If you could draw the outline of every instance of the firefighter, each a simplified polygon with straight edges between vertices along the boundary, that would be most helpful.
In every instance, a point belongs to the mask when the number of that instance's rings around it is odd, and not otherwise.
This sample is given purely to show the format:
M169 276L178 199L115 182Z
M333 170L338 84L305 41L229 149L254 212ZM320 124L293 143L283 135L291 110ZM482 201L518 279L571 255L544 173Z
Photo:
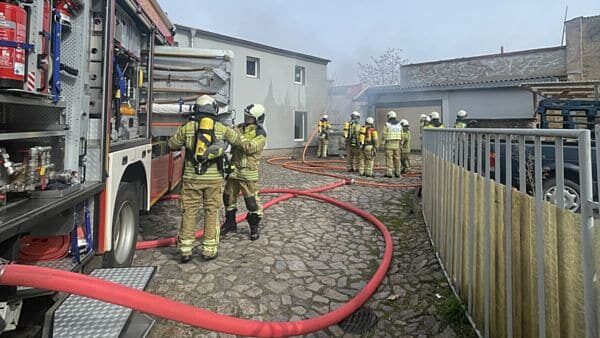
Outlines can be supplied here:
M317 154L319 158L327 158L328 148L329 136L329 132L331 128L331 125L328 120L328 115L324 114L321 118L318 123L319 144Z
M431 126L431 118L428 116L427 115L423 124L423 128L427 128Z
M177 241L177 247L182 263L190 261L194 244L197 216L199 208L203 205L204 219L204 232L201 257L206 260L216 259L218 251L220 224L218 215L222 200L224 151L227 145L225 141L233 145L241 143L241 136L236 130L217 121L218 106L214 98L204 94L195 101L193 113L189 122L178 128L175 134L168 141L169 149L176 150L186 147L186 155L181 196L182 219Z
M459 110L457 114L456 121L454 125L454 128L467 128L467 124L465 121L466 118L468 114L467 113L465 110Z
M359 140L360 150L361 150L358 171L361 176L374 177L373 173L376 150L379 144L378 134L374 126L374 119L371 117L367 117L364 125L360 130Z
M263 214L263 209L258 194L259 164L261 154L266 144L267 139L267 135L263 126L265 118L265 108L260 104L251 104L244 109L244 123L237 127L242 135L240 144L232 146L231 170L225 186L225 190L223 197L226 209L226 220L224 224L222 233L233 232L237 232L237 226L235 221L237 209L237 199L241 190L248 213L247 220L250 227L250 240L253 241L259 239L259 224Z
M344 135L346 143L348 159L347 158L348 172L357 172L359 163L360 153L360 149L358 141L360 130L361 129L360 122L360 112L354 111L351 115L351 120L345 123L344 128Z
M400 177L400 143L402 136L402 126L398 121L396 112L391 111L386 114L387 121L383 131L383 138L382 142L385 150L386 158L386 172L385 177L391 178L392 176Z
M431 122L429 126L426 126L426 128L444 128L444 126L440 119L440 116L438 112L432 112L430 115Z
M427 122L427 120L428 116L425 114L421 114L420 117L420 124L421 128L423 128Z
M403 118L400 122L403 128L401 140L401 159L402 169L401 174L405 174L409 171L410 167L411 140L411 136L409 122Z

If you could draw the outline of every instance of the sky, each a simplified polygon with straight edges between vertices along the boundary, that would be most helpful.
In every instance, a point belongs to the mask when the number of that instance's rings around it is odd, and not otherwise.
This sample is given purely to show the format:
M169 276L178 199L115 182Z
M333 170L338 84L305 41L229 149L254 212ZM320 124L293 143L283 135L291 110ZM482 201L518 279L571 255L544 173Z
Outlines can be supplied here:
M224 0L215 2L194 0L158 0L172 22L325 58L331 60L328 69L330 79L334 80L336 85L357 83L357 62L368 62L371 56L381 55L389 48L401 49L404 57L411 63L494 53L499 53L502 45L505 52L555 46L560 46L565 9L568 5L567 19L583 16L600 15L600 0L457 0L453 1L413 0L374 0L368 1L346 0L305 0L301 1L267 0L246 1L236 0Z

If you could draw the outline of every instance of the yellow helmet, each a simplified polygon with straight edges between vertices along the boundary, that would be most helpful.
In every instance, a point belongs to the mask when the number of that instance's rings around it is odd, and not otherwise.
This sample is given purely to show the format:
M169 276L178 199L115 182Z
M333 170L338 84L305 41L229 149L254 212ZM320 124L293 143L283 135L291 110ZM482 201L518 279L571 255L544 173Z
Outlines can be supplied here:
M194 113L204 113L216 116L218 113L218 105L215 99L208 95L202 95L195 100L194 109Z
M263 105L259 104L250 104L245 108L244 112L245 116L247 116L255 118L258 124L262 124L264 122L265 118L265 108Z

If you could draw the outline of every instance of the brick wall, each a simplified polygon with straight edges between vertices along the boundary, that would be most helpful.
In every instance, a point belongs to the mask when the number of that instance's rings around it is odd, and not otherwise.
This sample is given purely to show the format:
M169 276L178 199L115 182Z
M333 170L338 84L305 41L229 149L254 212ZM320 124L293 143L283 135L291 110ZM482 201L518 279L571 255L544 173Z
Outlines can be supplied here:
M569 80L600 80L600 16L583 18L583 17L573 19L565 23L566 27L567 55L567 70Z
M403 86L413 86L467 82L507 80L540 77L551 77L558 76L563 78L566 74L566 53L564 47L549 48L483 56L409 65L403 66L401 72Z

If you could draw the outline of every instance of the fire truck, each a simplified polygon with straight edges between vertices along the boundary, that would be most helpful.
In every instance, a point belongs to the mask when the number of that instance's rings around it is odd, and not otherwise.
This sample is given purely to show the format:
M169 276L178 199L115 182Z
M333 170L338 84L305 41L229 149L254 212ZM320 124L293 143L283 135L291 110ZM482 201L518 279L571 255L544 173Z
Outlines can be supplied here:
M214 95L224 112L230 107L230 77L233 59L232 52L174 47L174 27L155 0L36 0L8 1L0 0L0 258L4 264L14 262L82 272L93 262L104 267L126 267L132 264L137 238L139 213L150 209L163 195L176 187L181 179L184 157L183 151L169 151L166 140L185 120L195 99L202 94ZM4 323L0 330L10 331L17 326L24 300L46 294L44 290L0 287L0 316Z

